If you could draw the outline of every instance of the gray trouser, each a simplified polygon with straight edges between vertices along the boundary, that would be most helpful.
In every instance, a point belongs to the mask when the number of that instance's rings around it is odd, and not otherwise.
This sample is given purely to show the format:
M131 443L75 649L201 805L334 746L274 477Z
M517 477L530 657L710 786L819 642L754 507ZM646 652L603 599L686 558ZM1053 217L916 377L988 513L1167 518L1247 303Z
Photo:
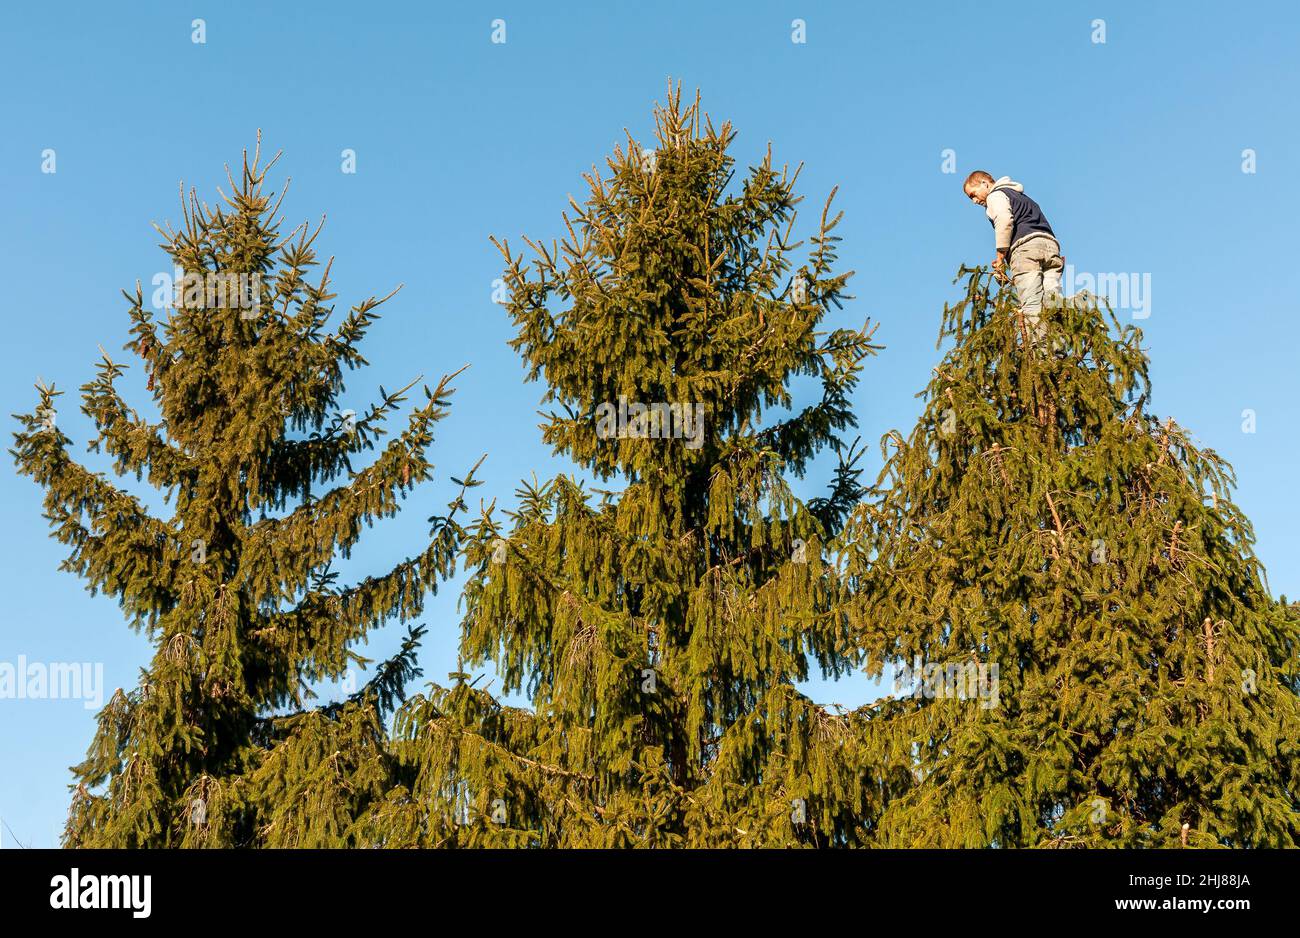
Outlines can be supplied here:
M1030 238L1016 246L1011 253L1009 267L1017 293L1021 309L1036 341L1042 339L1046 328L1040 323L1040 313L1045 298L1049 303L1059 302L1062 272L1064 263L1058 242L1050 236L1040 236Z

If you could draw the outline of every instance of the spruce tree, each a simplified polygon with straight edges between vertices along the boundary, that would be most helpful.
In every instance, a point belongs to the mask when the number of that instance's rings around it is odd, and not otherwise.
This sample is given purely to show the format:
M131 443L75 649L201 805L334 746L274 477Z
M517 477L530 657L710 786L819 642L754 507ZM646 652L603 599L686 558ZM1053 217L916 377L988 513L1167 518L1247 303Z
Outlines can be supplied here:
M155 518L141 500L76 461L54 415L59 390L39 383L39 408L21 419L13 452L19 470L45 488L44 507L55 537L70 549L63 568L84 578L90 591L114 595L130 625L147 633L156 651L134 690L116 692L101 713L86 760L78 765L64 843L76 847L231 846L337 846L353 843L354 821L395 783L385 720L402 700L422 628L410 626L400 651L346 699L316 706L311 686L368 663L355 648L389 618L407 621L420 614L427 593L453 570L459 539L458 496L447 515L435 516L429 544L388 571L340 587L331 561L349 556L365 528L396 513L402 498L432 475L426 454L453 390L445 377L369 464L354 471L353 460L377 444L407 393L379 390L379 400L360 416L341 409L345 371L367 365L358 346L389 297L360 301L331 332L330 263L320 272L314 244L323 225L280 234L279 204L263 184L277 157L262 167L259 148L214 209L189 194L180 231L167 226L162 246L179 273L173 305L159 321L138 284L130 303L130 348L143 363L158 421L151 421L126 404L115 384L127 367L104 354L96 378L82 387L81 410L99 430L89 449L110 455L116 474L144 479L164 494L172 515Z
M567 475L522 486L514 512L485 511L468 542L462 670L401 709L395 746L408 780L371 812L374 840L393 845L675 846L832 844L856 841L865 788L847 742L860 727L816 705L795 687L816 667L835 676L855 662L825 550L860 494L854 455L838 434L855 423L848 400L871 345L870 329L821 328L842 299L851 272L838 270L830 197L808 245L794 239L797 172L774 167L771 151L736 182L730 123L718 126L671 88L667 105L655 108L656 147L645 150L630 137L607 161L608 175L586 174L587 197L563 217L563 240L518 254L501 241L509 312L529 378L546 382L543 440L590 475L587 484ZM825 495L802 503L789 488L817 453L838 449L840 461ZM464 669L492 662L506 692L527 694L529 707L505 706ZM813 390L802 407L790 385L801 375Z
M1295 846L1300 835L1300 707L1296 662L1300 625L1286 601L1272 601L1253 549L1252 527L1232 500L1233 471L1215 452L1195 446L1186 430L1149 412L1150 387L1140 333L1090 302L1070 303L1050 313L1047 349L1033 349L1022 316L1005 289L993 295L982 272L965 269L965 297L945 311L940 338L953 341L924 393L925 411L908 438L894 432L882 441L886 462L876 488L854 514L844 537L854 625L873 674L896 672L895 693L869 710L868 744L884 810L868 820L881 846L1016 847L1097 846Z

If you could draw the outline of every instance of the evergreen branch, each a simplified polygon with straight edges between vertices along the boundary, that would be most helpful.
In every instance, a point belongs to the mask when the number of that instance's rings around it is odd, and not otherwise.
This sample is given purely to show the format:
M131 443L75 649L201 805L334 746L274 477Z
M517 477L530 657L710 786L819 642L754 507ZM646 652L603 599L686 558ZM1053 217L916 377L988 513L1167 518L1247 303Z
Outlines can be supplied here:
M89 451L98 452L103 448L115 458L115 470L118 474L135 473L138 477L147 471L149 483L163 490L180 484L191 469L191 462L181 450L164 440L160 425L152 425L141 419L136 411L128 407L117 392L113 382L122 372L122 366L115 364L101 347L102 360L96 380L82 386L83 400L80 410L95 422L100 434L88 444Z
M454 375L445 376L434 392L428 392L429 402L411 413L408 429L389 443L377 461L355 475L349 483L303 505L284 518L262 520L254 525L245 544L245 570L272 570L289 593L301 579L301 572L324 565L337 551L346 556L361 534L362 526L396 514L398 498L412 482L427 479L431 466L423 455L432 438L432 425L446 416L448 399L455 391L447 386ZM387 401L402 402L404 389L391 396L381 391Z
M103 591L117 596L133 621L154 621L176 601L173 585L180 562L180 551L171 552L180 537L169 525L150 516L139 501L68 458L64 446L67 438L56 430L43 430L40 419L26 416L27 431L14 434L18 446L12 451L19 471L45 489L44 512L56 539L73 549L61 567L86 579L92 592ZM89 528L80 519L89 518Z

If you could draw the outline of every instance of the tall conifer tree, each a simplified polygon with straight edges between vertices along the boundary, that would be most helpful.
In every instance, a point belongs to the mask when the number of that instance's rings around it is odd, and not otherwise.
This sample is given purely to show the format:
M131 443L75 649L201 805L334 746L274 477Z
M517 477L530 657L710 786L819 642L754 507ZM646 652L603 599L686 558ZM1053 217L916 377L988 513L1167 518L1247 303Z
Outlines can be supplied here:
M593 846L841 843L855 840L864 789L845 740L855 731L848 718L824 711L795 688L813 665L837 675L854 661L823 550L859 496L854 457L845 449L826 496L804 504L787 484L854 424L848 398L872 344L868 329L822 329L852 273L837 270L830 198L804 254L793 240L797 173L775 168L770 154L736 181L730 124L718 127L671 88L668 104L655 110L656 148L616 147L605 175L586 175L590 193L564 217L565 238L551 248L531 241L531 261L501 243L516 348L555 409L544 416L543 439L617 492L588 489L570 476L524 487L505 527L487 512L466 552L477 572L467 587L462 654L470 664L493 662L507 692L526 692L530 707L505 707L463 673L402 709L397 747L409 781L372 812L376 840L392 844ZM790 383L807 375L813 396L800 406Z
M174 306L158 322L138 285L130 302L131 349L142 360L161 421L152 422L127 405L114 384L126 368L105 354L95 379L82 387L82 411L99 429L89 448L111 455L117 474L146 478L174 507L170 518L153 517L140 500L74 460L54 415L59 391L39 384L39 406L15 435L17 468L45 488L45 510L57 538L71 549L63 567L118 600L131 626L147 633L157 650L134 690L116 692L99 716L97 732L77 777L64 844L81 847L208 846L336 846L351 843L354 819L394 785L385 719L401 700L421 629L411 627L399 653L345 700L313 707L311 686L366 662L353 648L389 618L408 620L420 613L427 593L453 569L460 532L454 511L434 518L429 544L389 571L340 588L330 561L349 555L366 527L395 513L408 492L432 475L427 453L435 423L447 414L451 376L444 378L367 467L353 471L353 459L374 446L408 390L386 393L361 416L340 410L344 371L367 364L358 347L385 299L367 298L327 332L332 311L329 264L314 278L316 236L305 224L281 238L276 203L263 186L274 159L260 167L260 148L214 210L190 193L180 231L167 228L162 246L178 271Z
M1140 330L1107 318L1095 303L1068 305L1051 320L1050 351L1027 351L1025 323L1005 290L993 296L981 272L966 270L966 295L945 312L941 337L954 341L925 391L926 411L907 439L896 433L882 441L887 459L878 487L856 512L845 534L857 632L875 673L900 669L895 695L870 710L869 748L885 807L871 822L882 846L1295 846L1300 835L1300 701L1297 697L1298 623L1293 611L1271 599L1252 549L1252 527L1231 499L1232 470L1214 451L1196 447L1184 429L1149 413L1150 389Z

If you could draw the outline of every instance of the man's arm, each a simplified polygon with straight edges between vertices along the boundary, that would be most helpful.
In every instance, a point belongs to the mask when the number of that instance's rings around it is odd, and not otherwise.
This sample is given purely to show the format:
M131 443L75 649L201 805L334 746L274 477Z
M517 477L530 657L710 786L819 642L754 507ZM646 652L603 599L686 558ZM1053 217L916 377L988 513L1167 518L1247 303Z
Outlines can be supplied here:
M994 190L987 195L985 204L987 217L992 221L995 233L995 241L996 255L992 265L995 275L1000 282L1006 282L1007 278L1004 271L1008 258L1014 224L1014 220L1009 198L999 190Z
M1003 191L995 190L988 194L986 201L986 215L992 221L995 233L995 246L998 252L1002 254L1009 252L1014 223L1012 210L1009 199Z

